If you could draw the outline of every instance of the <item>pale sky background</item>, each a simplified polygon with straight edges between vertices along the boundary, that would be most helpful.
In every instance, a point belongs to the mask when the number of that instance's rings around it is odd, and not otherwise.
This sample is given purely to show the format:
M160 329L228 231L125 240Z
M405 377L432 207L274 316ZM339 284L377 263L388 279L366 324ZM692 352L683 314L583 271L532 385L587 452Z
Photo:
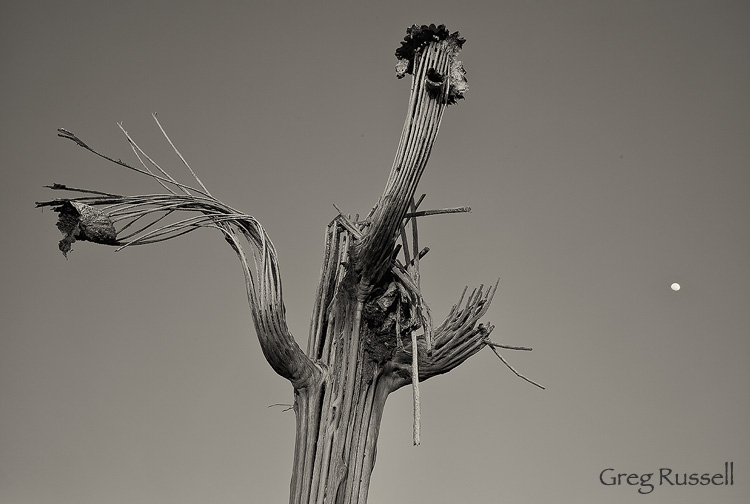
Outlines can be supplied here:
M207 229L172 242L115 253L107 247L77 242L67 261L59 252L55 213L34 209L34 202L58 196L41 186L54 183L129 194L160 192L156 183L105 163L55 135L62 126L113 157L136 161L115 123L120 120L145 150L187 182L187 175L149 117L154 112L214 195L263 222L279 253L290 329L304 346L320 266L325 225L336 215L332 202L347 212L366 214L383 190L406 110L410 82L395 79L393 53L411 23L443 23L468 38L462 54L470 85L467 99L448 109L419 192L427 193L424 209L470 205L473 213L422 219L420 243L432 249L422 264L423 285L435 319L442 319L465 286L501 282L488 316L495 341L535 347L532 353L505 353L517 369L548 387L544 392L513 376L487 348L451 373L422 384L422 447L411 447L411 389L392 394L387 403L370 493L370 503L750 503L750 406L748 402L750 342L750 4L743 1L672 1L324 2L105 2L69 1L5 2L0 19L0 153L3 244L0 356L0 504L287 503L293 451L294 413L269 404L292 402L292 387L265 364L252 325L239 263L220 235ZM725 460L735 462L734 487L660 487L643 497L635 486L603 487L598 474L609 466L621 472L722 472Z

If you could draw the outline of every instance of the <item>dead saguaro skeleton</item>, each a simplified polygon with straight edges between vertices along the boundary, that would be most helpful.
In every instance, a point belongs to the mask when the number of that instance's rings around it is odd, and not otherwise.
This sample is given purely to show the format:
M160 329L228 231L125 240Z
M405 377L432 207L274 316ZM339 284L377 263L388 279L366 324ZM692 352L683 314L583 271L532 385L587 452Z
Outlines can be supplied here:
M413 75L407 114L395 159L382 196L363 220L340 213L327 225L321 276L317 290L306 352L299 347L287 327L276 250L259 221L215 199L175 147L154 114L156 124L197 183L197 187L180 183L144 152L120 125L140 165L133 166L98 152L69 131L60 129L58 135L113 163L155 179L167 192L159 195L126 196L53 184L50 189L72 191L79 196L37 203L37 207L51 206L59 215L58 227L64 235L59 249L66 255L76 240L124 247L161 242L205 227L219 230L238 256L243 269L252 316L263 354L276 373L289 380L293 386L296 438L289 503L365 503L375 459L377 439L386 398L401 386L412 385L414 393L414 444L420 444L419 382L448 372L488 345L517 376L526 379L508 364L497 349L531 350L492 343L489 337L494 326L477 323L489 307L498 286L464 291L443 322L435 327L420 288L420 261L429 249L419 247L417 220L423 216L470 211L467 207L437 210L419 210L424 195L415 201L416 188L428 161L446 107L459 101L467 89L464 69L457 57L465 39L441 26L413 25L396 53L398 78ZM244 240L250 243L250 258L243 247Z

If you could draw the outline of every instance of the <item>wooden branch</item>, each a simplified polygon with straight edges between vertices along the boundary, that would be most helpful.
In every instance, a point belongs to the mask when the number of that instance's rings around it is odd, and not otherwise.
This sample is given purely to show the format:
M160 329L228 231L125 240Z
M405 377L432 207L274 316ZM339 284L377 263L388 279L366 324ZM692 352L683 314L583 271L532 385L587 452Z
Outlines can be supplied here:
M494 287L489 288L483 292L483 285L473 291L466 301L464 307L460 306L464 296L462 293L461 299L453 308L444 321L434 330L434 345L432 355L425 355L420 368L420 379L425 380L437 375L445 373L455 368L484 347L494 326L490 325L477 324L478 320L485 315L497 289L497 282Z
M499 359L518 377L544 390L546 388L535 381L530 379L517 371L502 355L498 352L497 347L502 347L504 346L496 344L489 342L487 344ZM512 349L527 350L531 350L524 347L516 347ZM510 347L505 347L506 348L512 348Z
M411 373L411 380L413 392L413 444L416 446L420 445L421 427L421 411L420 402L419 379L419 368L418 359L419 355L418 348L417 336L415 332L412 332L411 340L412 342L411 350L412 348Z
M418 289L420 288L420 271L419 267L420 253L417 221L416 217L409 220L412 230L412 246L414 259L411 261L407 261L407 270L413 279L415 284ZM416 213L416 206L412 198L410 209L412 213ZM431 344L431 341L428 341L428 348Z
M405 215L405 218L410 218L442 214L471 212L471 208L467 206L460 207L440 209L410 212Z
M212 196L208 190L193 170L180 152L176 147L162 126L157 117L157 113L152 113L152 117L158 126L160 130L183 164L186 166L193 177L198 183L203 190L207 195Z
M49 187L56 190L67 190L87 195L36 203L37 207L51 206L59 215L58 227L64 236L59 245L61 251L66 255L75 241L84 241L117 246L121 249L129 246L154 243L171 239L203 227L214 228L221 231L241 261L254 323L264 356L275 371L292 382L294 388L301 388L320 378L321 370L299 347L287 328L277 256L275 249L265 230L255 218L239 212L212 197L176 148L157 121L162 132L200 186L195 188L178 182L139 148L127 132L120 126L140 160L143 155L162 175L154 174L143 162L143 170L97 152L68 130L58 130L60 136L111 162L150 177L169 190L169 194L124 196L96 191L74 189L57 183ZM175 212L191 212L192 216L163 225L160 221ZM253 260L252 266L239 240L240 234L251 244ZM123 232L138 221L143 222L135 232ZM172 190L170 186L181 190L182 194Z
M486 313L497 289L497 283L483 292L483 286L473 290L464 303L464 299L467 289L464 290L458 303L454 305L443 323L435 329L433 353L429 354L426 348L426 343L422 338L418 342L419 364L419 381L424 381L438 375L449 372L488 345L506 366L517 376L544 390L543 386L521 374L500 355L496 348L530 351L529 347L502 345L490 341L489 336L495 326L476 323ZM403 371L396 373L399 378L395 380L394 390L411 383L409 372L413 343L405 346L402 352L398 352L393 364Z
M417 257L420 261L430 250L430 248L428 247L424 247L419 253ZM412 260L410 264L414 262L414 260Z
M392 168L383 193L369 217L370 226L355 246L358 272L365 283L374 284L388 270L393 247L435 142L445 107L461 96L466 89L461 63L456 58L464 41L456 33L450 35L444 27L426 26L419 27L415 25L409 31L397 54L400 59L396 69L400 77L410 72L413 76L407 115Z
M224 231L225 236L242 263L248 297L258 338L265 358L277 374L289 380L296 389L307 387L314 381L319 381L322 373L319 367L302 351L289 331L286 324L285 309L282 296L281 282L275 248L256 219L241 223L240 231L257 249L255 255L255 272L250 266L230 224L223 223L217 226ZM260 235L261 240L255 241L256 235Z

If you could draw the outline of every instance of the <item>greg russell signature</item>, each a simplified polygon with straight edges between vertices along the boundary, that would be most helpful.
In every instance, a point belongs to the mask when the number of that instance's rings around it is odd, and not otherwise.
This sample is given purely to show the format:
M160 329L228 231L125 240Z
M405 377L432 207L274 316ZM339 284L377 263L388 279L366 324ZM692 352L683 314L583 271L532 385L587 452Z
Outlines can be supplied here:
M645 473L634 473L618 472L613 468L606 468L600 472L599 479L602 485L609 486L638 486L637 492L644 495L650 493L658 486L721 486L734 485L734 462L725 462L723 472L711 472L699 473L679 472L667 467L659 468L658 473L653 472ZM658 474L658 479L653 478Z

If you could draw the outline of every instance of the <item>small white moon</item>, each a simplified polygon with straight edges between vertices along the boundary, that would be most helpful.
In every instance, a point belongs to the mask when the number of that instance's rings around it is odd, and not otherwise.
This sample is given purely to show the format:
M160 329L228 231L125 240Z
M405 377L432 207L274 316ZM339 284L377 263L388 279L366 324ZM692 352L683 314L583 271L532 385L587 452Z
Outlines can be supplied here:
M681 287L679 283L672 283L671 285L671 289L674 291L679 291Z

